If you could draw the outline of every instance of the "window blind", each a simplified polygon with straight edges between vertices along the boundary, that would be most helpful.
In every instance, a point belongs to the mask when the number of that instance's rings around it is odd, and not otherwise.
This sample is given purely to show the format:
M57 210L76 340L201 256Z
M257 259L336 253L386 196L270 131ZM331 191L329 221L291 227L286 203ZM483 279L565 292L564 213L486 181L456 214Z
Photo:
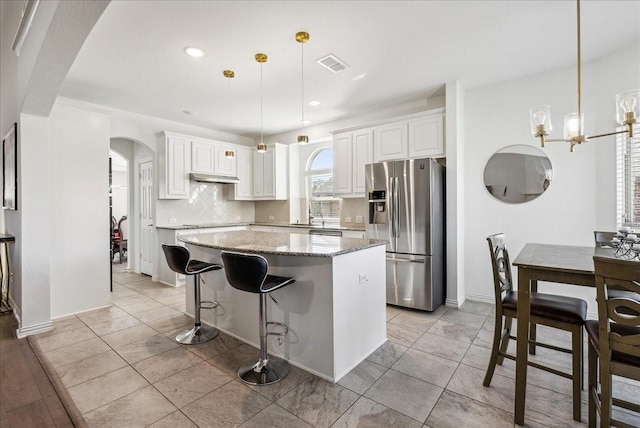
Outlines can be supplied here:
M616 177L617 199L617 227L626 226L633 228L640 228L640 126L636 125L634 128L634 137L629 139L627 134L618 134L616 138L616 154L617 172Z

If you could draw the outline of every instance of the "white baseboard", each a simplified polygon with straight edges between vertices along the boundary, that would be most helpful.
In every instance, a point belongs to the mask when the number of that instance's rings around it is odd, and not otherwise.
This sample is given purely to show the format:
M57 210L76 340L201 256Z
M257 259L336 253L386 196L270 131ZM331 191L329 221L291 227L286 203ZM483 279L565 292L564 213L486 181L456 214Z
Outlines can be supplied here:
M446 299L445 303L445 307L452 308L456 308L456 309L460 307L457 300L453 299Z
M482 302L491 304L495 304L495 296L493 295L489 295L474 293L465 293L465 298L471 301Z
M21 326L17 329L16 334L18 339L24 338L28 336L42 333L47 332L53 330L53 325L51 321L42 323L31 326L26 326L28 327Z

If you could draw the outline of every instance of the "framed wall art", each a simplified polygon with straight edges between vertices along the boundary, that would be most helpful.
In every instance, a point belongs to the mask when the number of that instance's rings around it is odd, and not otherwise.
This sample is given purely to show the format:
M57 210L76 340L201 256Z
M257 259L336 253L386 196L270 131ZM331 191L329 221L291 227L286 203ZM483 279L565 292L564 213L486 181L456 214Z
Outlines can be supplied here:
M17 144L18 140L17 133L17 123L14 123L10 130L2 140L3 162L3 208L13 210L17 210Z

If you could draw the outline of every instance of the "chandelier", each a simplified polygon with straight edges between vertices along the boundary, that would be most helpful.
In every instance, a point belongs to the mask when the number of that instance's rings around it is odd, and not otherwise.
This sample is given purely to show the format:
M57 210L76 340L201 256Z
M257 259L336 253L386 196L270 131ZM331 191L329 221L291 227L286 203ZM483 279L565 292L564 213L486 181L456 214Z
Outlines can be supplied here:
M640 89L628 90L616 95L616 103L617 121L624 129L607 133L595 135L585 135L584 130L584 115L581 108L581 44L580 21L580 0L577 0L577 100L578 112L565 115L563 139L546 139L552 129L550 114L550 106L546 105L535 107L530 110L531 131L536 138L540 138L541 146L545 148L545 142L568 142L572 153L575 145L584 143L591 139L626 133L629 137L633 137L633 124L637 123L640 115L639 107L640 97Z

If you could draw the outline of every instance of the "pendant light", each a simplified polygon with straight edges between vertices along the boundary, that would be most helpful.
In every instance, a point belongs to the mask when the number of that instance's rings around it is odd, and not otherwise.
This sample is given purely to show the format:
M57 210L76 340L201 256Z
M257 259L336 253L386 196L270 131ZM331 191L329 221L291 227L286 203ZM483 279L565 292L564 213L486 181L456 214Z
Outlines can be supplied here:
M228 69L223 71L223 76L228 79L227 98L228 122L227 130L230 131L231 127L230 122L230 99L231 89L230 87L231 81L235 76L234 71ZM225 158L234 158L235 154L233 150L225 150Z
M257 146L257 151L264 154L267 150L267 146L263 141L263 65L268 59L267 55L263 53L255 53L255 59L260 65L260 132L260 142Z
M306 32L298 32L295 37L296 41L301 44L301 105L302 127L303 129L305 124L304 113L304 45L309 39L309 34ZM302 134L297 136L297 143L305 144L309 142L309 138L308 135Z
M619 134L627 133L629 138L633 137L633 124L637 123L640 115L640 89L626 91L616 95L616 104L617 120L620 125L625 127L624 130L589 136L584 134L584 115L581 108L581 43L580 0L577 0L577 102L578 112L565 115L563 139L544 139L552 130L550 115L550 107L546 105L535 107L530 110L531 131L536 138L540 138L541 146L545 147L545 142L568 142L572 153L575 145L584 143L591 139Z

